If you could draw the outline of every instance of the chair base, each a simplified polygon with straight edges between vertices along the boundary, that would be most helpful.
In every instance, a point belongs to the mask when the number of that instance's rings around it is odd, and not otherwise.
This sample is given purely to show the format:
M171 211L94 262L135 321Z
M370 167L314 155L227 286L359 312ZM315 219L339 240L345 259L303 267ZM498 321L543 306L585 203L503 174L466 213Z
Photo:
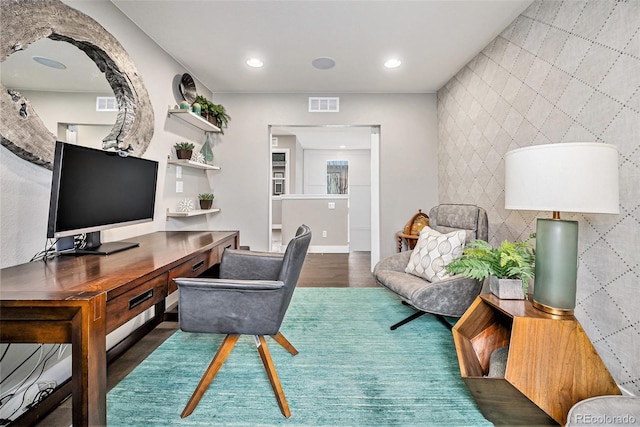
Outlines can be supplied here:
M394 330L401 326L414 320L426 314L431 314L423 311L417 311L417 312L398 322L390 327L390 330ZM438 321L450 330L454 327L444 316L434 314L434 315ZM408 304L403 301L403 304L408 305Z
M236 344L240 336L235 334L230 334L225 337L222 343L204 374L182 413L181 418L189 416L194 410ZM254 339L261 359L282 414L288 419L290 416L290 411L266 342L263 336L255 335ZM291 354L295 355L299 353L292 344L279 332L271 337Z

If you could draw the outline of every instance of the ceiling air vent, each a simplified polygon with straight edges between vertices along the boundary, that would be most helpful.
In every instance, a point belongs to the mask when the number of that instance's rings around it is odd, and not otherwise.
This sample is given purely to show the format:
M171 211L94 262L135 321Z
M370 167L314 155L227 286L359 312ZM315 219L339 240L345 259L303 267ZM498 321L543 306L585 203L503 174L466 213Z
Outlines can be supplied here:
M118 111L118 106L117 101L115 97L106 97L98 96L96 99L96 111L102 112L109 111Z
M309 112L339 112L339 97L309 97Z

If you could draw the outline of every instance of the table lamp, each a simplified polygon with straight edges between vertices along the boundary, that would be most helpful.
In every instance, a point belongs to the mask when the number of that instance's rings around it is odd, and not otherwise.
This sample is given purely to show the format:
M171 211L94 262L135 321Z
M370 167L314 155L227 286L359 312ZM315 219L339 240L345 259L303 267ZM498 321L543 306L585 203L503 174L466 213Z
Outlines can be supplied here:
M537 218L536 241L536 253L533 306L545 312L560 315L572 315L575 307L578 258L578 221L560 220L560 212L619 214L618 169L618 154L616 145L600 143L577 142L540 145L508 151L505 156L505 209L521 210L553 211L553 219Z

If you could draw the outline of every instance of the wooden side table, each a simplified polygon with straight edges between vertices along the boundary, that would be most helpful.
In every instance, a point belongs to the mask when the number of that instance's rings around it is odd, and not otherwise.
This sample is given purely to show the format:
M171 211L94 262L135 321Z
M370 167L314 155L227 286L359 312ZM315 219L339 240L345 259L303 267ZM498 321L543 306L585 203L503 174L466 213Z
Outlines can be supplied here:
M415 246L419 237L418 235L414 235L406 234L402 232L396 232L397 244L397 252L401 252L403 248L403 239L405 240L407 249L412 250Z
M534 308L528 300L502 300L491 294L483 294L478 297L453 328L453 335L462 377L480 410L487 419L497 425L517 425L566 424L568 411L577 402L594 396L622 394L581 326L574 316L561 316L548 314ZM492 351L509 345L504 377L487 377Z

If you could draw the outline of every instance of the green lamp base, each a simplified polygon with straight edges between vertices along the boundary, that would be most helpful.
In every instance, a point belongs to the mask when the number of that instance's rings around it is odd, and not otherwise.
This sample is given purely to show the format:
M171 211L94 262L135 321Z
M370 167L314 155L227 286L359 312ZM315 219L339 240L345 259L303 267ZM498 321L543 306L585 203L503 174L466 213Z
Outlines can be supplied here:
M576 299L577 268L578 256L578 222L555 219L538 219L536 234L536 255L533 306L545 312L558 315L572 315L575 307Z

